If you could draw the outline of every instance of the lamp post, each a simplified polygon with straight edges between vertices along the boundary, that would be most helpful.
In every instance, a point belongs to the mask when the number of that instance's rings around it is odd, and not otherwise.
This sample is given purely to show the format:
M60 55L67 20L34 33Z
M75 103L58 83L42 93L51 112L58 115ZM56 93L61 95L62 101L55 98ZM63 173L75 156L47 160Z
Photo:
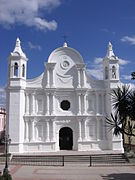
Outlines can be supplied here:
M10 139L8 134L5 134L5 141L4 139L5 147L5 158L6 156L4 171L3 169L3 174L10 172L8 170L8 145L10 144L11 140L12 139Z

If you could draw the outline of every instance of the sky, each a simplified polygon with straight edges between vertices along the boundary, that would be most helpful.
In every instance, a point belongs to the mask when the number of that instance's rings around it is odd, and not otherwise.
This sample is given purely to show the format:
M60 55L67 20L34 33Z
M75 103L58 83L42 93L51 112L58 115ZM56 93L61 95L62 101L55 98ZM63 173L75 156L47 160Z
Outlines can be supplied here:
M27 79L39 76L44 70L44 62L46 62L51 52L55 49L62 46L64 42L63 35L67 36L66 40L69 46L79 51L83 58L87 68L89 75L102 80L102 59L106 54L108 42L111 41L115 55L118 56L120 63L120 82L133 84L135 83L131 78L131 72L135 71L135 0L62 0L0 0L0 106L4 106L5 102L5 96L4 89L6 86L8 57L14 49L17 37L20 37L22 48L28 59L27 70Z

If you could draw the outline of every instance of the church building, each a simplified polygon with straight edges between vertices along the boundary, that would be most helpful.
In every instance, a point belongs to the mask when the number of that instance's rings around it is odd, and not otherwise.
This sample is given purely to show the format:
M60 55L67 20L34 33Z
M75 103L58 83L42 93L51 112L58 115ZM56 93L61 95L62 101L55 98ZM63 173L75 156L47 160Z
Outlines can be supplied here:
M82 57L78 51L68 46L66 41L63 46L56 49L50 54L47 62L45 62L45 70L40 76L33 79L27 79L26 75L27 73L27 62L28 60L21 48L20 40L17 37L15 48L8 58L8 69L7 92L7 120L6 125L7 131L11 139L11 143L8 150L13 153L47 152L52 152L64 150L85 151L115 151L123 152L123 145L121 136L114 136L112 131L109 131L106 125L106 117L110 115L113 111L111 97L112 90L120 86L119 71L119 59L114 55L111 43L109 42L106 55L102 62L103 66L103 80L98 80L88 75L84 61Z

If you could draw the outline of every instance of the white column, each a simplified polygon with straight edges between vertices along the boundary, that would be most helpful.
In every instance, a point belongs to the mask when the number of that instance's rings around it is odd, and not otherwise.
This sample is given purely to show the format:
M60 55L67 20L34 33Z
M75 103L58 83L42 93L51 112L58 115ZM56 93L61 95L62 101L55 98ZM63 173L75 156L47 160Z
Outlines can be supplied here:
M102 113L104 116L104 93L102 93Z
M25 140L26 142L29 141L29 133L28 135L29 131L28 121L25 121Z
M54 67L51 67L51 76L52 74L51 79L51 84L52 82L51 87L55 87L54 78L55 80L54 73Z
M49 121L50 120L46 121L46 140L47 142L50 141L49 133L50 135L49 128Z
M78 141L81 141L82 139L82 124L81 120L78 120L79 128L79 134Z
M26 104L25 102L26 106L25 104L26 108L26 114L29 114L29 95L30 94L26 93Z
M52 110L51 114L54 115L55 113L54 111L55 107L54 109L55 105L55 98L54 93L51 94L52 100Z
M50 101L49 103L50 100L50 96L49 98L50 94L48 93L46 93L46 114L49 115L50 113Z
M85 68L82 69L83 77L83 87L87 86L86 85L86 79L85 72Z
M38 140L39 135L38 134L38 130L37 126L35 127L36 133L35 137L37 137L34 139Z
M99 114L99 109L98 105L99 101L99 96L97 92L96 93L96 114Z
M35 132L34 123L34 119L31 123L31 141L34 141L35 139Z
M32 93L32 114L35 114L35 93Z
M81 77L80 76L80 68L77 69L78 73L78 86L76 87L80 88L81 87L80 82Z
M99 129L100 128L99 125L99 119L97 117L97 140L100 140L100 136Z
M52 120L52 141L55 141L55 122L56 121Z
M86 125L86 119L83 120L84 126L84 140L88 139L87 138Z
M86 94L83 94L83 99L84 105L83 110L83 114L86 114Z
M81 113L81 94L78 94L78 115L82 114Z
M46 87L48 87L49 89L50 85L50 71L48 67L47 72L47 83Z

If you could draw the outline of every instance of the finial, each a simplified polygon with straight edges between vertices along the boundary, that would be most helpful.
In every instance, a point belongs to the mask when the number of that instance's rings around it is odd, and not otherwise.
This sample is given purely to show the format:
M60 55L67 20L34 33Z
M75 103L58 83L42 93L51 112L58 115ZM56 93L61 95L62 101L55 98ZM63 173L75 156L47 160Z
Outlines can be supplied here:
M64 42L63 47L67 47L67 42Z
M16 41L16 47L20 47L21 42L19 38L17 38Z
M115 56L113 51L111 42L109 42L107 52L106 57L114 57Z
M64 42L63 47L68 47L66 39L67 39L67 35L63 35L62 37L64 38Z

